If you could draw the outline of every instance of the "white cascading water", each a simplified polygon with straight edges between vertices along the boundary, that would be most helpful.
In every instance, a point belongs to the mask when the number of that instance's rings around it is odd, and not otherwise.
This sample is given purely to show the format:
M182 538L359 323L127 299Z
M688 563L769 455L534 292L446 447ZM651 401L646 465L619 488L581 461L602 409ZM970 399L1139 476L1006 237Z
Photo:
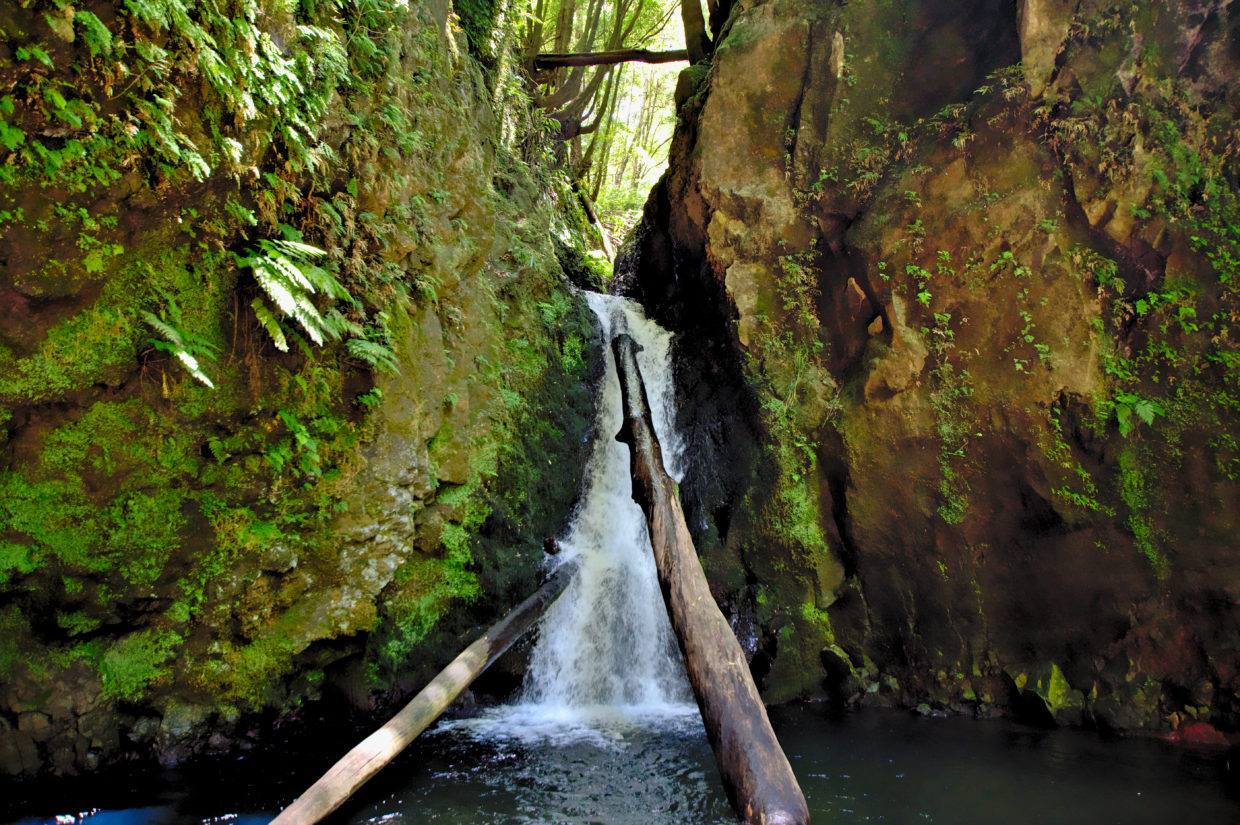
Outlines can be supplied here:
M615 439L622 420L620 389L610 345L613 336L626 331L643 347L638 357L654 423L669 474L679 481L683 449L673 425L673 388L669 353L671 334L646 318L638 305L623 298L589 293L585 297L602 324L606 354L606 371L598 400L595 441L585 474L585 491L562 542L564 561L577 557L582 565L576 579L544 617L525 682L522 704L567 716L615 713L638 715L682 709L691 699L684 670L660 591L644 514L632 497L629 448Z
M633 498L628 447L615 439L622 420L620 389L610 345L612 336L627 331L642 347L638 360L668 474L678 481L682 473L682 444L674 428L673 388L669 352L671 335L645 316L638 304L622 298L585 292L588 303L600 321L605 340L605 372L599 394L592 451L585 469L583 494L561 543L562 551L556 563L580 559L579 574L543 617L519 701L467 719L441 721L432 733L458 732L494 744L504 741L566 743L586 741L612 748L635 726L701 735L701 725L660 590L644 514Z

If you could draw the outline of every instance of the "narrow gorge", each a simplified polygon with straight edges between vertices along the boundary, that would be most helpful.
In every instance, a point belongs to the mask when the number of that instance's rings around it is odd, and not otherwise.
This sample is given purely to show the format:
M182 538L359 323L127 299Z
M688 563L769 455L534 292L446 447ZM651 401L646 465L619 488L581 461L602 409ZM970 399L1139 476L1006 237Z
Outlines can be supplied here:
M29 0L0 7L0 775L14 787L132 764L171 764L265 747L314 714L376 718L398 707L475 635L539 586L552 537L584 561L581 588L560 600L538 639L517 647L474 690L480 705L519 702L464 726L539 727L539 708L651 706L678 720L690 702L651 566L619 559L651 553L625 476L599 467L624 457L608 346L619 325L647 324L670 360L654 407L690 530L712 590L770 707L811 700L838 709L886 707L1226 746L1240 744L1240 9L1234 0L1165 3L1046 0L713 1L707 4L707 52L658 93L675 106L664 169L630 232L601 225L596 205L609 158L570 142L607 127L600 115L536 90L556 73L520 50L560 3L450 0ZM620 82L599 80L593 92L616 99Z

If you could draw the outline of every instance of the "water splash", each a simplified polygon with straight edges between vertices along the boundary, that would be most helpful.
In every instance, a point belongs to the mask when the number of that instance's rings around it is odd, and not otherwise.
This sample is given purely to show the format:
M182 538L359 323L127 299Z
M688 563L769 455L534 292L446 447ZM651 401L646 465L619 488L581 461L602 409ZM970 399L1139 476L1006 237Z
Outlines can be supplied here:
M595 443L585 471L585 491L562 542L564 560L578 558L582 567L576 580L544 617L519 703L505 710L508 731L566 727L579 722L597 730L623 720L660 719L697 714L660 591L644 516L632 497L628 448L615 440L622 418L619 384L609 345L606 349L606 371L597 408ZM625 299L591 293L585 296L601 323L606 341L625 331L643 347L638 356L655 426L671 476L679 479L683 462L681 440L674 429L673 387L670 362L670 334L644 316L639 306Z

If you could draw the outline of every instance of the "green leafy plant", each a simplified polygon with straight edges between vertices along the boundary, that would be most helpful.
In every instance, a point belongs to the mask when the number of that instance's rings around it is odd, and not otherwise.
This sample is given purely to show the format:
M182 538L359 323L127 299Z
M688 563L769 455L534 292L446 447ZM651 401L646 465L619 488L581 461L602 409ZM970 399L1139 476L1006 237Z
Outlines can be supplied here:
M1126 437L1130 434L1136 425L1136 421L1133 416L1148 425L1153 425L1155 417L1165 415L1165 410L1158 402L1127 392L1118 392L1115 396L1114 407L1116 419L1118 423L1120 434Z
M163 317L158 317L147 311L142 311L141 315L146 322L161 335L162 339L148 339L155 349L171 353L186 369L193 377L210 388L214 388L214 384L203 370L201 359L214 357L217 350L209 341L184 329L181 310L175 299L168 297L162 312Z
M313 342L320 345L329 340L336 340L356 328L333 306L321 312L315 305L314 296L323 295L330 301L354 302L351 295L329 271L316 263L326 255L325 250L294 240L263 240L245 255L236 257L237 265L251 270L259 284L280 314L297 322ZM252 305L258 319L271 336L276 347L282 351L288 351L288 340L270 306L261 298L256 298Z

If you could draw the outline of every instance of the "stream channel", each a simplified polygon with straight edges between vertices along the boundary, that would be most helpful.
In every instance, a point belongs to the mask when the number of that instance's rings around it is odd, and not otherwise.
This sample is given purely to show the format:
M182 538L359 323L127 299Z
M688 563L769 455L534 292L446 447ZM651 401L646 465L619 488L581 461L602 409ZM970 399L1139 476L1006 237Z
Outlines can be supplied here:
M442 720L327 822L352 825L387 823L685 825L736 823L721 786L660 595L644 519L631 494L627 448L614 440L621 418L618 382L609 348L584 496L562 541L562 559L580 557L581 574L543 619L522 690L511 704ZM819 704L775 708L771 718L818 823L937 823L992 825L1003 822L1219 825L1240 822L1240 804L1226 791L1225 753L1174 746L1151 739L1107 740L1089 732L1035 730L1006 722L924 717L881 709L838 715ZM264 825L351 745L347 730L329 738L297 732L278 750L202 760L153 776L110 773L65 784L22 787L0 799L0 824L95 825ZM643 346L639 361L669 473L678 480L684 456L672 424L673 394L669 355L670 336L624 299L590 294L588 298L608 338L626 330ZM323 738L341 742L337 752L323 752Z

